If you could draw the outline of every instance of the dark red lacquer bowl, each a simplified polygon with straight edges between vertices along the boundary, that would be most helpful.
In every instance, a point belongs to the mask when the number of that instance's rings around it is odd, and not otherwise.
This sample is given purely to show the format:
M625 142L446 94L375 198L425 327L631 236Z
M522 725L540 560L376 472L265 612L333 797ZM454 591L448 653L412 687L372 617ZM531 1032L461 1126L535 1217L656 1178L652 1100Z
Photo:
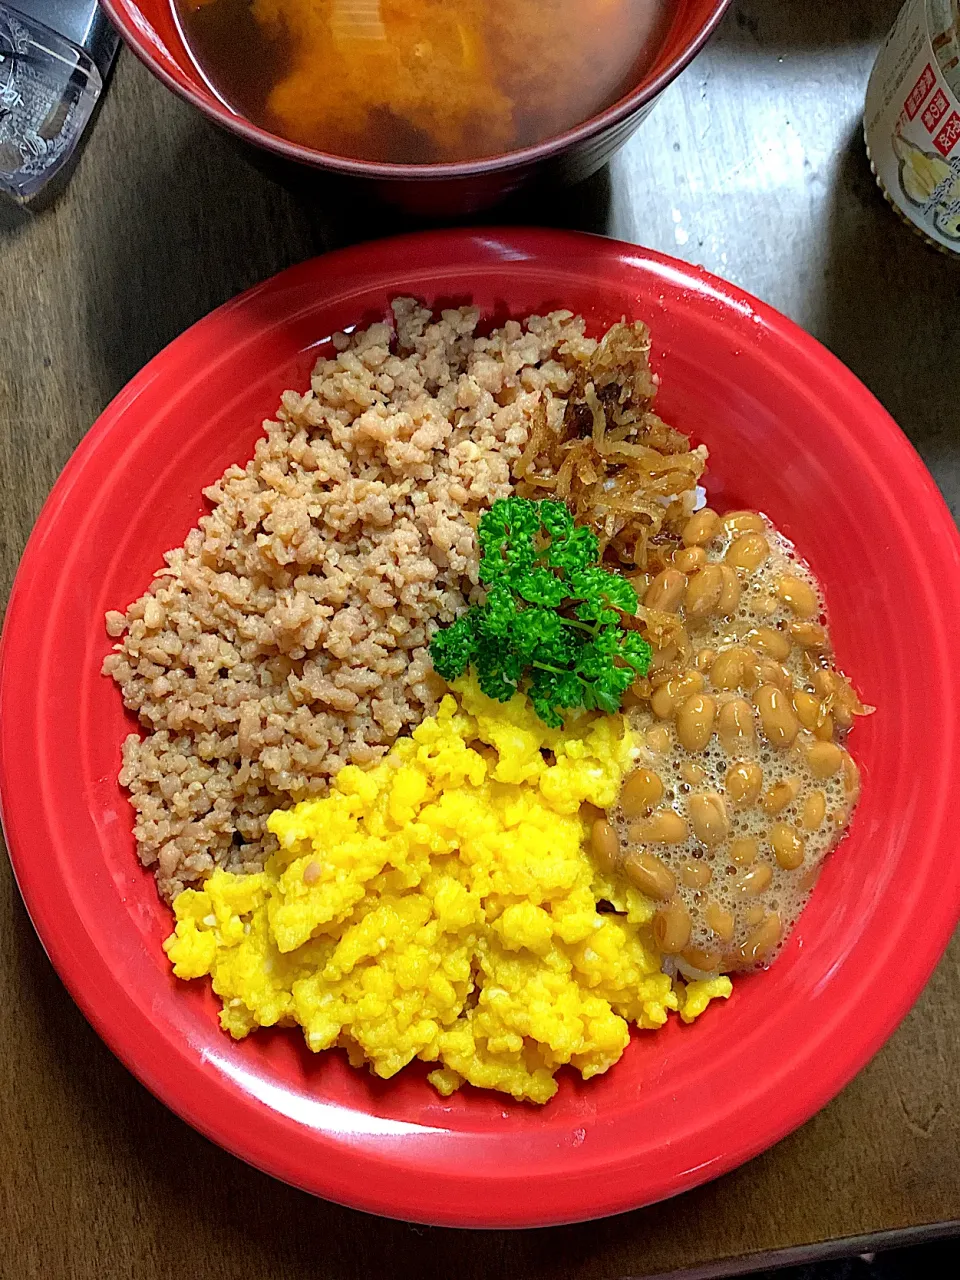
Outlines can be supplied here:
M11 859L30 915L54 966L99 1034L154 1093L198 1129L259 1168L327 1198L374 1212L438 1224L492 1228L542 1226L624 1211L694 1187L766 1149L824 1105L878 1049L916 999L960 916L956 781L960 768L960 537L934 482L902 433L864 386L817 342L765 305L697 268L615 241L553 232L485 230L416 236L353 248L296 266L217 310L177 339L132 380L84 438L42 511L18 571L0 644L0 806ZM564 1070L557 1096L543 1109L467 1088L444 1100L426 1083L427 1063L414 1064L388 1083L350 1068L342 1051L311 1055L296 1028L260 1032L239 1044L220 1031L209 983L175 981L161 946L173 921L135 855L131 807L117 781L121 742L133 725L112 682L98 673L109 644L103 613L135 598L203 511L201 493L228 465L246 460L284 388L307 386L310 369L337 329L383 317L398 293L445 305L470 301L489 319L564 306L583 314L595 335L623 316L649 321L663 417L710 448L707 486L713 503L763 508L803 552L824 585L839 662L877 712L858 724L850 743L865 785L848 837L833 854L785 950L768 972L738 978L732 997L687 1028L674 1019L655 1035L636 1033L618 1065L588 1083Z
M251 123L224 103L210 90L183 42L174 16L172 0L104 0L104 6L126 43L159 79L213 120L241 138L281 158L314 169L363 180L376 195L414 215L429 217L453 216L490 206L535 178L577 182L599 169L636 129L666 87L702 48L722 17L731 0L674 0L675 14L660 52L639 83L615 104L580 125L534 147L476 161L431 165L396 165L345 158L292 143Z

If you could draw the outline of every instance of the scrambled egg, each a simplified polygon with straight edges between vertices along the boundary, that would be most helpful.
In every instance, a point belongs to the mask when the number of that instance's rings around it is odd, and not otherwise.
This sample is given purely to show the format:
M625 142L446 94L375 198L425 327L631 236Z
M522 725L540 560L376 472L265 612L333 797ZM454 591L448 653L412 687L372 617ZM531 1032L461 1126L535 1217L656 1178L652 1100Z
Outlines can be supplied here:
M373 769L343 768L326 797L273 813L268 821L281 846L260 874L238 875L215 871L202 891L186 890L175 901L176 931L164 944L178 978L210 976L223 1005L220 1023L237 1039L259 1026L299 1023L312 1051L343 1045L352 1061L388 1079L416 1057L438 1065L428 1078L445 1097L465 1082L543 1104L556 1092L555 1071L569 1063L586 1079L613 1066L629 1041L628 1023L655 1030L673 1009L689 1022L732 987L727 977L683 985L664 974L648 926L654 907L632 886L603 877L586 850L582 803L609 808L631 761L632 741L621 717L572 716L563 730L547 729L522 697L500 706L469 683L443 700L437 716L424 722Z

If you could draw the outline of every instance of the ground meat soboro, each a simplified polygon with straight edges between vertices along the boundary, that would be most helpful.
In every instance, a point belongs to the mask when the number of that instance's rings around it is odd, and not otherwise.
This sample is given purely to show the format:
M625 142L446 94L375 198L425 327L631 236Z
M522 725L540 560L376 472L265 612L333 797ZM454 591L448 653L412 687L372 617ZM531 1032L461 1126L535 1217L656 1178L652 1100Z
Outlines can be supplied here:
M478 316L473 309L446 311L436 320L408 299L394 304L395 328L382 323L336 341L337 356L319 361L306 395L288 391L247 466L233 466L206 493L213 509L166 560L147 593L123 612L108 613L107 630L118 642L103 664L147 734L127 737L120 776L137 811L135 833L141 860L155 869L161 894L169 900L219 866L231 871L258 870L275 842L263 824L271 810L324 792L330 779L347 763L370 764L401 734L435 711L443 689L430 664L427 646L435 626L454 620L477 588L477 557L473 530L481 510L511 491L510 470L527 443L534 410L543 399L551 421L559 422L575 369L597 346L568 312L506 325L488 338L474 337Z

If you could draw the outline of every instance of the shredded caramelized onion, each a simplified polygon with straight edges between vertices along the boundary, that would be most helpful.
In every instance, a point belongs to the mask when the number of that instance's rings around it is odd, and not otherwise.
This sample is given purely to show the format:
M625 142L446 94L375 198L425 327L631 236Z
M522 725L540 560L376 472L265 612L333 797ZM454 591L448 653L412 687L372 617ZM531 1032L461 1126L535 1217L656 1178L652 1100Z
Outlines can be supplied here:
M649 365L650 335L645 323L614 324L585 362L578 364L561 422L550 423L547 403L540 404L526 449L513 467L518 494L535 499L550 496L567 502L577 521L592 526L608 559L646 569L652 541L662 534L676 534L692 510L696 486L708 460L706 448L691 449L689 438L664 423L652 409L657 387Z

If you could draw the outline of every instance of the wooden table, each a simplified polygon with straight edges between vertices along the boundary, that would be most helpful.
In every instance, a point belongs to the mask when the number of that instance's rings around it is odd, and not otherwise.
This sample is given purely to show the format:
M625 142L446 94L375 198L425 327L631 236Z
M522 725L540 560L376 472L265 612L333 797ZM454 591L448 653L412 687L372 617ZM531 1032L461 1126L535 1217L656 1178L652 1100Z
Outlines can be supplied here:
M272 1181L217 1149L164 1109L116 1062L79 1014L44 957L3 859L0 865L0 1277L11 1280L158 1280L189 1275L215 1280L456 1276L460 1280L716 1275L813 1254L859 1251L960 1225L960 938L955 940L917 1006L891 1042L833 1104L776 1148L720 1181L666 1204L596 1224L537 1232L464 1234L381 1221L318 1201ZM611 171L547 207L511 209L509 217L603 230L702 263L781 308L827 343L865 380L909 433L956 511L960 502L960 265L936 256L896 222L876 191L863 153L859 122L866 74L899 0L745 0L735 5L714 45L679 79ZM4 594L41 503L69 454L109 399L162 346L213 307L253 283L340 240L396 229L391 214L298 200L257 172L233 146L124 55L77 173L60 203L39 217L0 211L0 569Z

